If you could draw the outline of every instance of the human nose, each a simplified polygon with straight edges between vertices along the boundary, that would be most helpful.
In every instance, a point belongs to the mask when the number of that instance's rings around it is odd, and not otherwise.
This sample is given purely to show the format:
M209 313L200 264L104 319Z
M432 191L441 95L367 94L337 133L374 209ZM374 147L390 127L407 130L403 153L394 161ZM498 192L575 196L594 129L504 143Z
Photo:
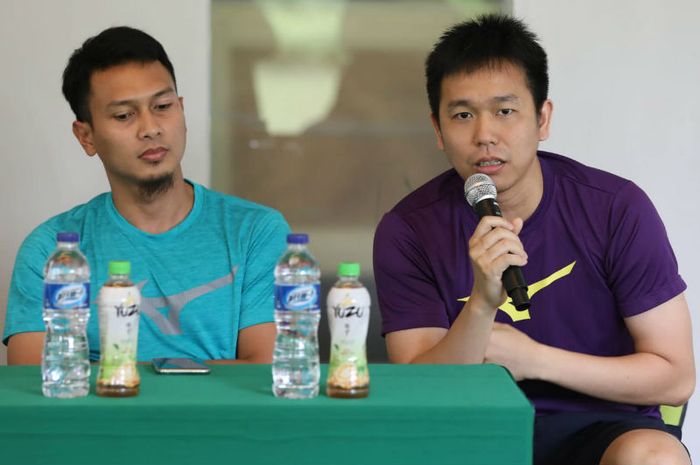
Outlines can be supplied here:
M474 140L476 145L483 146L495 145L498 141L496 130L494 123L489 117L481 117L476 119L475 125Z
M144 112L140 115L139 138L144 139L153 139L161 135L162 129L159 123L155 117L149 112Z

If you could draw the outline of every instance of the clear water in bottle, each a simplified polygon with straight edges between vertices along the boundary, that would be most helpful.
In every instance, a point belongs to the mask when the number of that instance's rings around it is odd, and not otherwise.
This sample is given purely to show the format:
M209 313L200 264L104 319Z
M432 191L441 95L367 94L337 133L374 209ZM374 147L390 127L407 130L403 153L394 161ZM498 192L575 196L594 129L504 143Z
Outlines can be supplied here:
M317 334L320 317L320 269L317 262L307 249L308 239L307 234L291 234L287 236L288 247L275 268L275 318L277 331L273 356L272 372L273 376L273 392L275 396L296 399L312 398L318 395L320 374L318 339Z
M46 328L45 344L42 356L42 393L48 397L69 398L86 396L89 391L90 364L86 328L90 313L90 273L87 260L78 248L79 238L78 233L63 232L57 234L57 248L49 258L44 269L44 306L43 317Z

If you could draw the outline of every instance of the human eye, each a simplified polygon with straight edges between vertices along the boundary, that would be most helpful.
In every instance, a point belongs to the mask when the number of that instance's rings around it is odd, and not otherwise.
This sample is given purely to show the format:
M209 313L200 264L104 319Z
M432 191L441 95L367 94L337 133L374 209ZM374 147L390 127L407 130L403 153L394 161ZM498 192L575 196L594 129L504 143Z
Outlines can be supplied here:
M515 113L515 110L511 108L502 108L497 111L497 114L500 116L507 116L511 115Z
M467 120L473 118L473 115L469 112L459 112L453 115L453 119L458 120Z
M169 109L172 105L172 102L169 102L165 103L161 103L157 104L154 106L155 110L160 111L165 111Z
M133 114L133 112L121 112L113 115L113 118L118 121L123 122L124 122L130 119Z

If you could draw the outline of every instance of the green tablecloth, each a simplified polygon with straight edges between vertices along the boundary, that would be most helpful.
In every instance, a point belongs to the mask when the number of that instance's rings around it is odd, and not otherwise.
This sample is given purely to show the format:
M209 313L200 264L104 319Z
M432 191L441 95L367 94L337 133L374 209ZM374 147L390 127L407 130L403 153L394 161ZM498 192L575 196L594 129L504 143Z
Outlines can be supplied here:
M40 367L0 367L0 463L5 465L25 463L59 464L269 464L380 465L401 464L473 464L496 465L531 464L533 408L504 369L495 366L415 365L370 365L371 391L368 399L330 399L323 394L312 400L276 399L271 393L270 365L241 365L237 366L213 366L210 375L156 375L149 366L140 366L142 381L140 396L132 398L100 398L93 393L81 399L58 400L41 396Z

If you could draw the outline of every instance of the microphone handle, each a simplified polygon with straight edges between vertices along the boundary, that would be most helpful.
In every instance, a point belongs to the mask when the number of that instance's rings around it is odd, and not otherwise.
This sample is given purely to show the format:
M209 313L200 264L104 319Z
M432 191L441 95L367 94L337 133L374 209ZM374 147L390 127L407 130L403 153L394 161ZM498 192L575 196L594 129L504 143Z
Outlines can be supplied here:
M508 294L517 310L527 310L530 306L530 300L527 292L528 288L526 284L520 267L511 265L502 273L502 282ZM485 198L475 203L474 208L479 217L490 216L496 216L501 217L503 216L495 199L491 198Z

